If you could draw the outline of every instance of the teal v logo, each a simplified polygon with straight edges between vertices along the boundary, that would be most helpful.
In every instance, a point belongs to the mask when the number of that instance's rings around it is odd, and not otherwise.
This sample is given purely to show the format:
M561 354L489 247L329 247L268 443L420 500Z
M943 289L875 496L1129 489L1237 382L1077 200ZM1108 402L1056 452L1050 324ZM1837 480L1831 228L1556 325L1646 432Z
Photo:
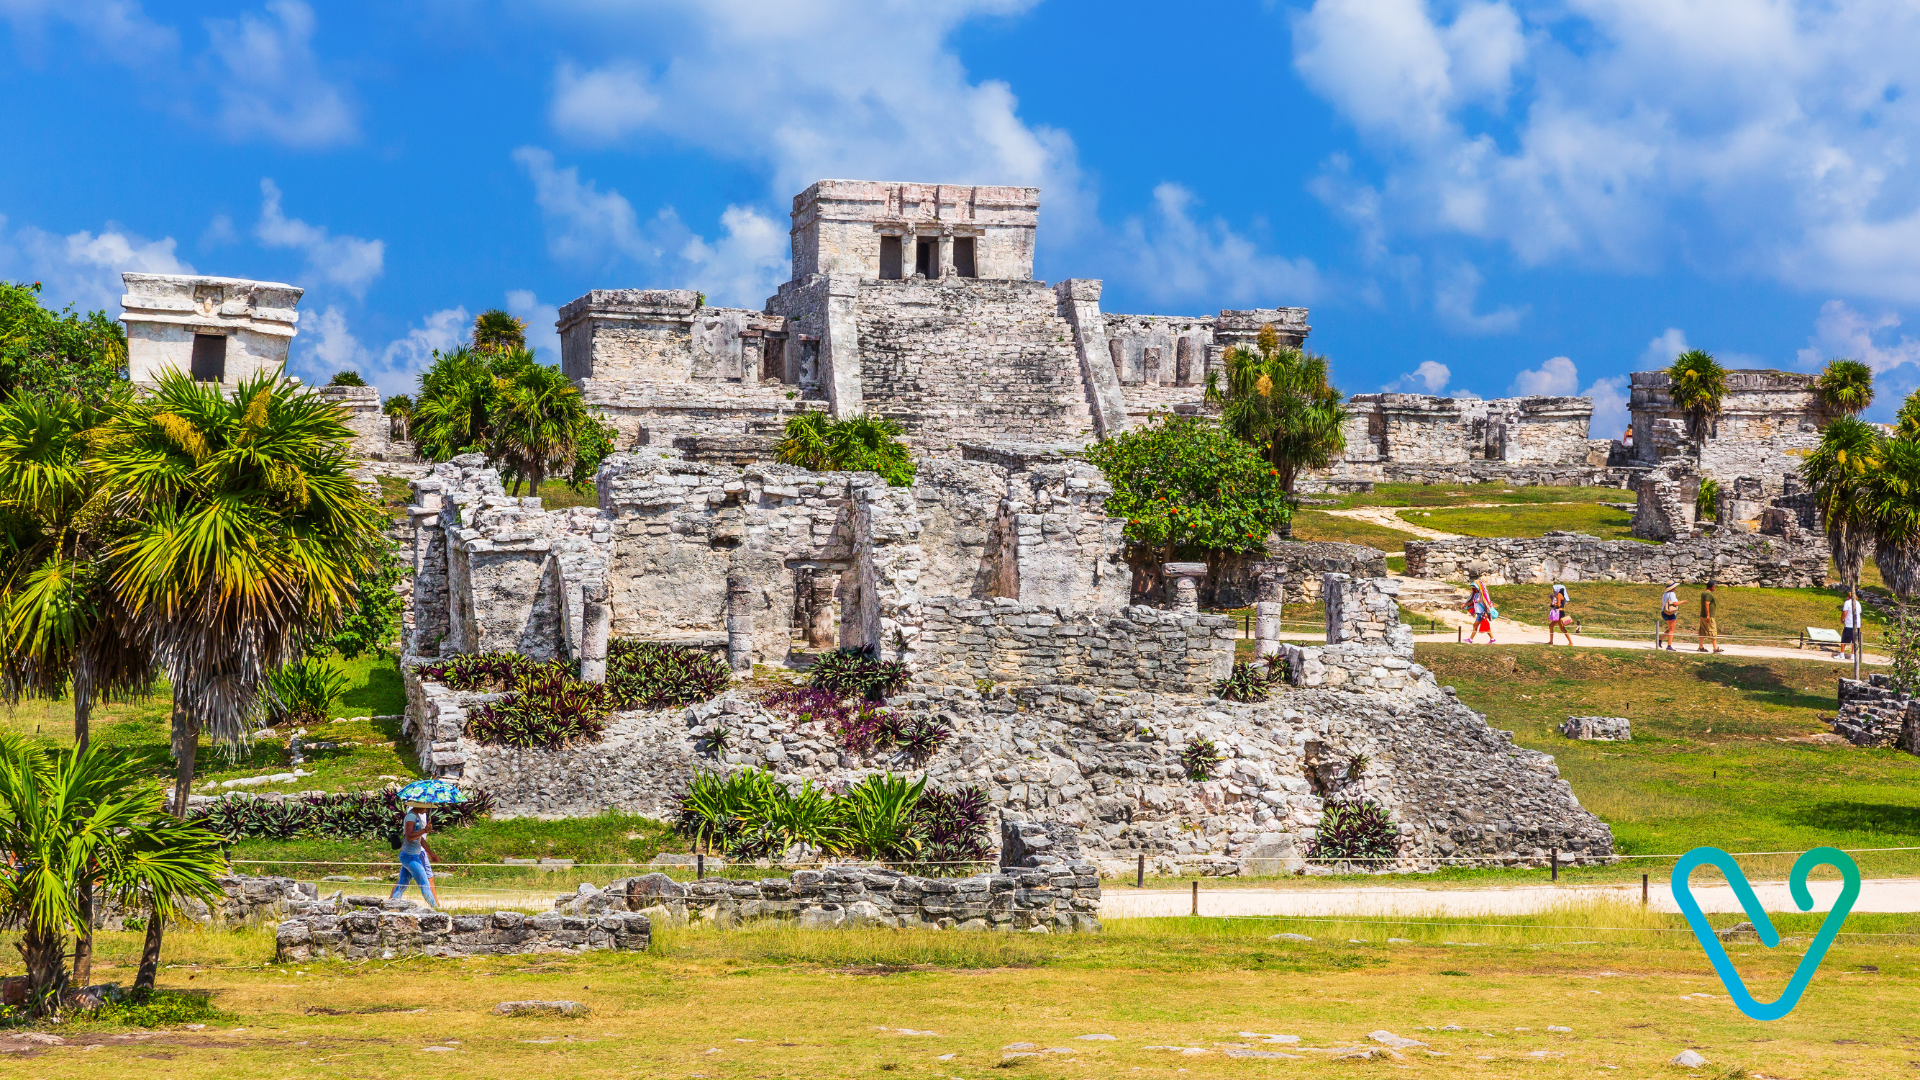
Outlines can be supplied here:
M1684 854L1673 868L1672 893L1736 1006L1751 1019L1767 1021L1785 1017L1796 1005L1857 898L1861 888L1861 876L1855 862L1843 852L1831 847L1816 848L1801 855L1788 875L1792 896L1802 912L1813 908L1813 900L1806 883L1810 869L1818 864L1837 868L1843 876L1843 888L1780 998L1770 1003L1760 1003L1752 997L1692 895L1688 878L1694 868L1708 862L1721 869L1764 945L1771 949L1779 944L1779 936L1740 867L1728 853L1717 848L1701 847Z

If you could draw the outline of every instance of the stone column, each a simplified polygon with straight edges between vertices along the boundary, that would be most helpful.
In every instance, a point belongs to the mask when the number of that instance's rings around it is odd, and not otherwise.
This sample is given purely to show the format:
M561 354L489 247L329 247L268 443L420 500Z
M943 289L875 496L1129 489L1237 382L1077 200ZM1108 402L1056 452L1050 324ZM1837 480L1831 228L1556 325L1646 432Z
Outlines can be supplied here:
M1203 562L1173 562L1162 564L1168 592L1167 601L1169 609L1180 612L1198 612L1198 580L1207 574L1207 564Z
M1126 403L1118 374L1111 360L1104 319L1098 306L1103 284L1098 280L1072 279L1055 284L1057 311L1073 328L1077 353L1096 435L1103 438L1129 427Z
M833 275L827 279L825 291L825 331L820 342L817 363L824 366L817 376L825 387L832 415L837 419L845 419L863 411L861 367L855 311L859 282L856 277Z
M1278 654L1281 650L1280 639L1286 564L1275 562L1262 562L1252 565L1256 599L1254 606L1256 649L1256 659L1264 659Z
M754 654L752 603L754 591L752 579L743 568L729 569L727 580L727 609L728 657L730 666L734 672L743 674L751 671Z
M810 614L807 630L807 641L810 649L832 650L836 645L834 633L835 609L837 605L838 576L828 569L820 568L811 571L808 582L810 593Z
M582 622L580 679L585 682L605 683L607 675L607 659L609 650L611 614L607 586L604 581L589 581L582 584Z

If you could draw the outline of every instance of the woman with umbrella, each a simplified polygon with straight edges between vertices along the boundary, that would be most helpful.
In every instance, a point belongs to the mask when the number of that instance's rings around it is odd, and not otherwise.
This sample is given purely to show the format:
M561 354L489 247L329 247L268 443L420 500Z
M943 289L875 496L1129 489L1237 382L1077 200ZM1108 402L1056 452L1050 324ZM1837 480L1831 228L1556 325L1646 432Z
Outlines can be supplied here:
M400 803L408 808L400 823L398 853L400 867L398 879L391 898L401 899L410 880L416 884L429 907L438 908L437 899L431 883L431 851L424 838L432 831L427 814L428 806L460 802L463 798L457 788L443 780L429 779L413 782L400 789L397 796Z

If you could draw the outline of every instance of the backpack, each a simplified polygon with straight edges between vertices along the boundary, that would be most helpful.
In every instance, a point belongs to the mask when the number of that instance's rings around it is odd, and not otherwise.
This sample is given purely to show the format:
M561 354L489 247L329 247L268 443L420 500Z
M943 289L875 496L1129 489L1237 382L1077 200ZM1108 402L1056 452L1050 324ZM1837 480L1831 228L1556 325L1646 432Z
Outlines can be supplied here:
M404 843L404 835L402 826L396 825L385 830L383 836L392 850L400 850Z

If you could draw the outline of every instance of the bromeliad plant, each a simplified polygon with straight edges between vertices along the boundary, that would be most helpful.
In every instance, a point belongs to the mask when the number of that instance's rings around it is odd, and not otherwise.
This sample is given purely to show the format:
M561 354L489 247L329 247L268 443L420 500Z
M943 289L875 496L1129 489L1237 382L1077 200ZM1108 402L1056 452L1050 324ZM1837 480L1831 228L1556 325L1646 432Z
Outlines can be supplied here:
M1318 862L1365 861L1376 868L1398 855L1399 832L1381 805L1369 799L1330 802L1325 806L1314 836L1307 847L1306 858Z
M267 715L269 724L315 724L325 722L350 686L350 680L325 657L309 655L270 673Z
M824 654L817 658L810 672L810 686L846 695L858 694L870 701L880 701L904 688L911 673L904 662L880 660L872 647L862 648L843 648Z
M529 749L553 750L577 742L595 742L603 736L607 718L615 706L615 696L608 684L582 682L557 671L522 682L518 690L481 707L468 721L467 734L483 743Z
M481 708L468 722L468 733L483 742L527 748L550 749L580 741L595 741L603 735L607 718L615 710L673 707L708 700L730 685L732 674L719 658L685 646L620 639L610 644L605 684L586 683L577 678L577 664L557 660L540 662L517 654L495 653L461 655L420 665L419 675L457 690L500 692L506 696Z
M1215 743L1204 737L1196 737L1189 742L1180 754L1181 764L1189 779L1196 781L1209 780L1224 760L1224 756Z
M254 839L289 839L308 835L331 840L376 840L393 828L402 811L396 789L390 788L385 791L311 795L277 802L251 795L233 794L195 808L190 817L226 842ZM493 797L482 789L471 789L464 802L438 807L432 812L435 830L466 827L492 812Z
M837 691L813 688L792 688L771 692L761 699L764 706L794 718L800 724L819 722L849 754L865 754L876 751L902 751L915 761L925 761L951 736L951 728L936 718L922 714L907 719L896 710L858 698L847 698Z
M1215 683L1212 691L1217 697L1234 702L1247 703L1266 701L1273 689L1284 686L1289 678L1288 664L1283 657L1276 655L1265 660L1248 663L1234 663L1229 676Z
M619 638L609 646L607 684L614 695L617 709L673 707L705 701L722 692L731 683L732 675L725 662L716 656L686 646Z

